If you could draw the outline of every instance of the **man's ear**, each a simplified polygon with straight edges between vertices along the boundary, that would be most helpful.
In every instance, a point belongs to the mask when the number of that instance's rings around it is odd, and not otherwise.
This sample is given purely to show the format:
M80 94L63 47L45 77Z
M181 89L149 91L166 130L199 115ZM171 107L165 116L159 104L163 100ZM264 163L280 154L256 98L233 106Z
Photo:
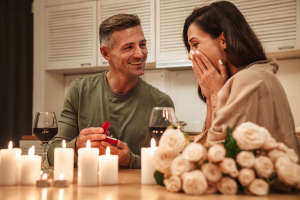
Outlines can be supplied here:
M105 46L101 46L100 49L100 51L102 55L105 59L109 61L110 60L110 56L108 50Z
M227 47L226 42L224 35L224 33L223 31L219 37L220 41L220 46L224 49L228 48Z

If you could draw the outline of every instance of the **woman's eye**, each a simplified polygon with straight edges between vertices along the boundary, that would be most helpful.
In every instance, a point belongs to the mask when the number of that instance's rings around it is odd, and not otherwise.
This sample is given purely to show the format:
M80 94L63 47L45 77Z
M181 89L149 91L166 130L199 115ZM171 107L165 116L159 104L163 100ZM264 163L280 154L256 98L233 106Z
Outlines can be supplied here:
M141 43L140 46L141 48L146 47L146 44L145 43Z
M198 44L199 43L195 43L194 42L193 47L197 48Z

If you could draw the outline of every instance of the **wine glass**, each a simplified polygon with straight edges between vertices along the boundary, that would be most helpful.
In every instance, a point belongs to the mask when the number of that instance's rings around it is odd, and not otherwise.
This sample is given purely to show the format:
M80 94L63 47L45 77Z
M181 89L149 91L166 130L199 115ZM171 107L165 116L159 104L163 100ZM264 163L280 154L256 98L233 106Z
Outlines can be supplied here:
M53 139L53 137L57 134L58 130L57 122L55 113L53 112L37 112L35 116L33 127L33 134L42 142L44 149L44 151L42 161L42 171L46 172L53 171L49 167L47 155L47 146L49 141Z
M151 137L155 139L156 145L158 145L159 141L161 136L168 126L172 125L172 126L176 127L177 123L177 121L174 110L172 107L154 107L152 110L150 117L149 124L149 132Z

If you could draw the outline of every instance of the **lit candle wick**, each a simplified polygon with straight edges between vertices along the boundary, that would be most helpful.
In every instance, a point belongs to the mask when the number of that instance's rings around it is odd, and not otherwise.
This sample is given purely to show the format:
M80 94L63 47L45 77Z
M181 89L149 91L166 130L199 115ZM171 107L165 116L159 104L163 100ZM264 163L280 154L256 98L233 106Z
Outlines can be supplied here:
M44 174L43 176L43 180L46 180L47 178L47 174Z
M90 149L91 147L90 140L88 140L86 146L87 149Z
M12 141L10 141L9 144L8 149L10 149L11 151L12 147Z
M64 176L63 174L60 174L60 180L63 180Z
M110 155L110 148L109 145L106 149L106 155Z
M35 149L33 145L29 150L28 153L29 156L34 156Z
M64 139L62 142L62 147L65 148L66 148L66 143Z
M152 138L151 141L151 148L155 148L156 146L156 144L154 138Z

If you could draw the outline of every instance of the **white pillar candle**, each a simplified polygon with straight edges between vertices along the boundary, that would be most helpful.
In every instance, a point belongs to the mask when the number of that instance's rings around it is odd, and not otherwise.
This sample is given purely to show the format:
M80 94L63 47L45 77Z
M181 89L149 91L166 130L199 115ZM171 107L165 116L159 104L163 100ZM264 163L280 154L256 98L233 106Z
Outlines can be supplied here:
M34 155L34 145L33 147L29 149L28 155L25 155L21 156L21 163L20 180L20 184L23 185L35 185L37 180L39 180L40 176L41 164L41 157L37 155Z
M117 184L118 182L118 156L116 155L110 155L110 149L108 146L106 150L106 155L103 155L99 156L99 183L103 185L108 185Z
M152 137L151 142L151 146L150 148L146 148L146 147L141 148L141 183L144 184L156 184L155 178L154 177L154 173L156 170L153 160L154 154L157 149L156 144L155 146L155 141Z
M60 180L60 175L63 174L64 179L69 181L71 184L73 181L74 161L74 149L70 148L66 148L66 143L64 139L62 143L62 148L55 148L54 151L54 180Z
M13 185L17 185L19 184L20 174L20 165L21 149L19 148L12 148L12 142L10 141L8 149L2 149L1 152L1 167L0 176L2 180L2 185L10 186Z
M0 152L0 187L2 185L1 172L1 149Z
M91 148L90 142L88 139L86 148L80 148L78 151L78 185L83 186L97 186L98 184L98 163L99 149L97 148Z

